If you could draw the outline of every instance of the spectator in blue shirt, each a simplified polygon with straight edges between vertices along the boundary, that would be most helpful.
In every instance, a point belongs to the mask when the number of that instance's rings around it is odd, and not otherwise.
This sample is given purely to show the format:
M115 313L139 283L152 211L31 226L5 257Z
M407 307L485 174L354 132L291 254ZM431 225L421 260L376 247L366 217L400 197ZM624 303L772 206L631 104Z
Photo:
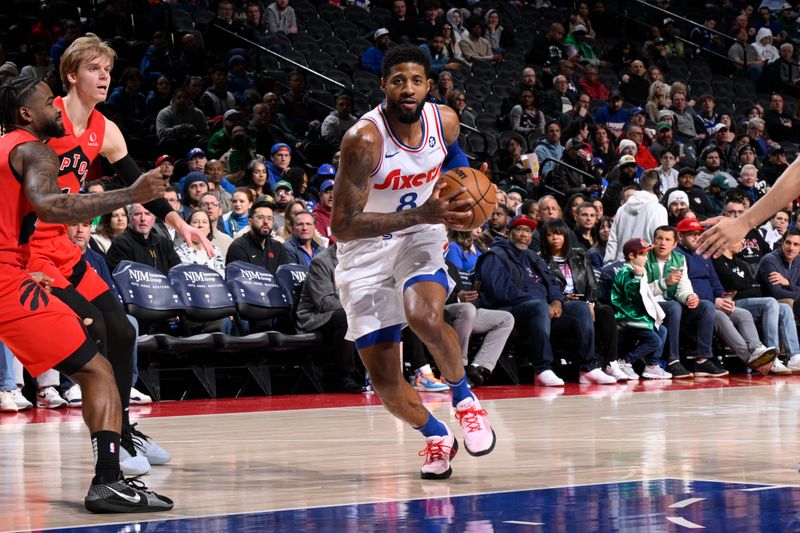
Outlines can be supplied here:
M437 30L429 41L425 44L420 45L421 50L430 58L432 72L438 75L444 70L457 70L461 64L452 59L445 48L444 43L444 38L440 30Z
M467 274L472 273L479 257L487 250L480 238L483 229L480 226L471 231L454 231L450 232L446 260L453 264L460 272Z
M621 91L615 90L610 93L608 104L598 109L595 116L595 123L598 125L606 125L614 134L616 138L619 138L622 132L627 128L630 118L629 111L623 107L623 97Z
M361 62L362 68L371 72L380 77L382 73L381 68L382 63L385 52L391 44L390 33L386 28L379 28L374 34L375 46L369 48L362 53Z
M284 243L287 253L289 263L293 263L305 265L310 265L312 258L316 256L325 249L314 241L315 225L315 220L313 215L307 211L302 211L297 213L293 216L292 229L292 236Z

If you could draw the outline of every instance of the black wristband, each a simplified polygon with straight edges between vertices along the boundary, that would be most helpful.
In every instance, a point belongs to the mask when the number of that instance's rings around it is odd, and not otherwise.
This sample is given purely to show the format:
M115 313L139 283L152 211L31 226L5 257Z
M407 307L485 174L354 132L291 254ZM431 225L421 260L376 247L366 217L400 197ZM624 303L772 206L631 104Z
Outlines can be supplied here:
M125 157L112 164L118 176L125 186L130 186L138 179L142 172L135 160L128 153ZM173 209L166 200L162 198L158 198L142 205L157 217L163 220Z

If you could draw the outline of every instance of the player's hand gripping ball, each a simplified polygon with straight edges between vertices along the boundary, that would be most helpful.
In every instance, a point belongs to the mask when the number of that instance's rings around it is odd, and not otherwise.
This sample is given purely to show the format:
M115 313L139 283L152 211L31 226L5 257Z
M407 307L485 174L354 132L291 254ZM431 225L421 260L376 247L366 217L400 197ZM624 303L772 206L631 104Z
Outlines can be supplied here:
M460 167L448 171L444 174L445 186L441 192L440 197L446 196L455 189L464 188L464 192L454 197L451 201L470 200L470 205L464 206L460 211L471 211L473 217L458 221L459 224L470 230L480 226L489 218L496 205L496 187L487 176L478 170L467 167Z

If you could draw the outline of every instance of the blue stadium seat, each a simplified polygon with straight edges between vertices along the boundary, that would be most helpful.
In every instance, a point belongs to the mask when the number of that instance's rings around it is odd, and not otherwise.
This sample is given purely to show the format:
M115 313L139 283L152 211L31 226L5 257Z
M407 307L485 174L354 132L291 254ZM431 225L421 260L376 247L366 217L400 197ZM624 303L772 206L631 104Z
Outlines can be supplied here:
M169 273L169 280L172 286L178 294L186 310L186 318L203 323L231 316L235 313L235 305L222 276L212 269L204 265L188 264L180 264L172 268Z
M236 261L226 266L226 282L235 303L238 314L245 320L265 320L289 314L290 309L289 300L274 276L263 268L240 261Z
M280 285L289 299L289 303L292 308L296 307L301 295L303 285L307 276L309 267L306 265L293 263L279 266L276 274L277 280Z
M151 322L159 321L182 315L184 311L184 306L179 297L168 281L167 277L152 267L129 261L122 261L115 269L112 275L128 313L140 320Z

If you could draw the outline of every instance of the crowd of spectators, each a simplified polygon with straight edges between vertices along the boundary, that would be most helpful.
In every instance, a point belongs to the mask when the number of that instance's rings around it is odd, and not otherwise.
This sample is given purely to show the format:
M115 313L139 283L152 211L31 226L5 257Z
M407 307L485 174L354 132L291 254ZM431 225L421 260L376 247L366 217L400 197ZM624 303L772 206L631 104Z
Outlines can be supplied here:
M717 216L737 216L766 193L796 154L800 140L798 3L658 0L651 8L596 1L445 2L438 0L329 1L184 0L150 3L107 0L97 3L46 2L29 13L9 12L0 17L0 81L19 76L43 79L58 94L64 94L57 73L61 53L78 36L91 31L108 40L118 54L106 103L97 108L119 125L142 168L160 167L172 184L164 196L189 223L208 232L215 254L209 255L199 242L184 243L140 204L91 220L88 248L103 257L111 272L123 259L147 264L164 273L179 263L203 264L224 276L226 263L245 260L274 273L281 264L296 263L310 268L294 329L321 332L334 348L341 386L348 391L362 390L331 277L336 258L330 219L340 138L362 113L381 102L380 63L386 49L398 43L417 43L432 60L430 101L454 108L462 123L460 143L476 167L485 162L498 191L498 204L485 226L470 234L452 234L447 260L460 283L446 309L462 340L464 363L474 386L488 381L514 326L541 385L561 386L550 338L575 338L580 382L609 383L640 376L657 379L726 374L712 350L717 338L745 362L773 347L785 355L772 372L800 371L800 354L791 306L800 295L800 268L794 261L800 247L794 203L751 232L742 244L714 262L696 262L691 254L701 227L690 222ZM84 177L86 193L116 186L112 169L98 160ZM444 390L425 361L412 365L418 389ZM693 357L688 359L681 324L695 324ZM631 284L645 278L647 302L629 300ZM471 334L485 335L480 349L468 349ZM637 334L645 323L653 334Z

